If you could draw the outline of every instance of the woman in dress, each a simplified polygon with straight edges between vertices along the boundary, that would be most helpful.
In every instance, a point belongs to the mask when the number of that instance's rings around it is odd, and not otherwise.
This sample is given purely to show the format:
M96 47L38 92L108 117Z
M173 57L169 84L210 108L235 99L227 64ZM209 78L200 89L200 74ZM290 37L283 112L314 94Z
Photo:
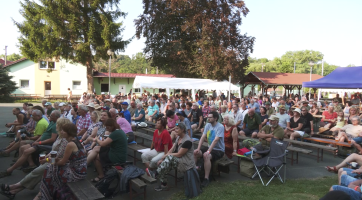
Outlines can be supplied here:
M83 135L80 141L81 142L86 140L90 135L95 135L93 134L97 133L98 129L102 124L103 123L99 121L100 117L98 112L97 111L93 111L92 113L91 111L91 118L90 116L92 123L87 130Z
M225 151L225 155L230 159L232 159L232 156L237 154L236 153L239 148L238 133L237 128L235 125L235 121L233 116L229 115L225 115L224 120L224 135Z
M72 94L72 92L69 87L68 90L67 102L71 102Z
M91 135L84 141L83 142L84 145L86 150L88 151L92 149L96 144L97 143L93 143L93 139L99 136L103 136L104 135L106 131L106 127L104 125L105 121L110 118L111 118L111 113L110 115L109 111L102 111L100 115L99 126L95 127L93 130Z
M49 163L46 162L46 160L47 159L39 160L40 164L42 164L27 175L20 181L17 183L12 185L2 184L1 185L1 189L0 194L2 194L7 197L11 199L15 197L15 195L25 189L33 190L36 186L42 179L45 170L49 164ZM64 154L64 152L68 142L67 140L63 138L61 134L60 133L56 141L53 143L52 148L53 151L57 151L57 158L62 158ZM59 118L56 123L56 129L59 134L60 132L61 132L62 128L65 124L70 124L71 122L66 118ZM50 154L47 154L49 155L45 157L50 159Z
M80 142L76 139L77 133L77 129L76 125L68 123L64 125L60 134L69 142L65 148L64 154L62 158L56 158L54 164L48 165L44 172L44 173L40 188L40 192L35 199L42 199L46 200L51 199L77 199L72 194L67 186L66 182L76 182L85 179L87 173L86 152ZM49 162L52 160L47 157L46 161Z

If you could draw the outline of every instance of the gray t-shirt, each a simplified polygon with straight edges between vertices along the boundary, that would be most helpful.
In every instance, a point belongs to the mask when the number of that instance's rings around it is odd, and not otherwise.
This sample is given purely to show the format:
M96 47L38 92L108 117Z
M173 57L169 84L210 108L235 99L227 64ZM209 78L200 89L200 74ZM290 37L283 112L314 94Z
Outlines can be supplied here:
M290 122L290 118L288 114L285 113L281 115L282 114L278 113L276 115L279 119L279 124L284 130L287 126L287 123Z
M222 124L218 123L213 127L211 123L207 123L204 129L204 133L207 137L207 142L209 147L211 145L215 138L215 137L219 137L220 138L219 140L214 147L213 150L217 150L220 151L225 152L224 133L224 127Z

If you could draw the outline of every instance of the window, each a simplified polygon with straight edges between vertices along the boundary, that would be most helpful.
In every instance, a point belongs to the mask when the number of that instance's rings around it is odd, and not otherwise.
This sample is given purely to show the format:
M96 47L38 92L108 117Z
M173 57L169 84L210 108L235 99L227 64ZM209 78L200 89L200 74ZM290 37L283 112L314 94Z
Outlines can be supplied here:
M29 89L29 80L20 80L20 88L25 89Z
M108 87L109 89L108 85L109 84L101 84L101 92L108 92Z
M182 91L180 89L176 89L175 92L176 93L180 93Z
M164 92L166 92L166 89L159 89L159 93Z
M139 93L140 92L140 88L136 88L135 87L134 92L138 92Z
M81 90L82 89L81 85L81 81L73 81L73 90Z
M55 69L55 62L45 61L40 61L39 64L39 68L42 69Z

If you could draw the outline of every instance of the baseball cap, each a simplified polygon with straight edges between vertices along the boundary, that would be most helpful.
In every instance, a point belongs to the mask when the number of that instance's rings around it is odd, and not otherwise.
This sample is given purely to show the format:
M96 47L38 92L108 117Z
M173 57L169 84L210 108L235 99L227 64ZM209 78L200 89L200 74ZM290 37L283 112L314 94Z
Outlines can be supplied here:
M128 107L128 102L125 101L120 104L122 105L127 105Z
M50 102L48 102L44 104L45 106L52 105L52 103Z
M279 119L276 115L272 115L267 119L272 120L279 120Z

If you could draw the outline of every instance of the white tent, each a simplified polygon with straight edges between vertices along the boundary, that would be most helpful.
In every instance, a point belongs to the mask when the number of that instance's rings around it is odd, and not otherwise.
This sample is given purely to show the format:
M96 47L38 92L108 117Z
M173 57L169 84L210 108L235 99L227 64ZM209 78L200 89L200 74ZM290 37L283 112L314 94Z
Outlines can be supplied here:
M169 89L183 89L192 90L193 97L195 97L195 90L209 90L224 91L228 91L230 85L230 91L235 93L236 92L240 94L240 88L233 84L230 84L226 81L220 82L208 79L181 78L172 78L154 77L140 76L136 76L136 77L133 83L133 88L140 88L140 92L144 88L159 89L157 88L166 89L167 96L169 93Z

